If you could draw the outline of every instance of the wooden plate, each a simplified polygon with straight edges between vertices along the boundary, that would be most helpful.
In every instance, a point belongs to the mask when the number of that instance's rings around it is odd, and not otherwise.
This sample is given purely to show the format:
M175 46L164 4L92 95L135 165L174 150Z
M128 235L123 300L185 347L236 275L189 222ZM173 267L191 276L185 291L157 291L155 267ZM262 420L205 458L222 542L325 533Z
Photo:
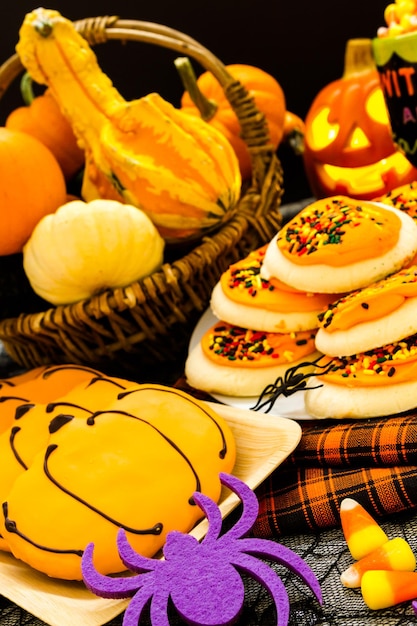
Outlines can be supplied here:
M112 600L100 598L90 593L81 582L75 582L52 579L17 560L8 553L0 552L0 589L2 595L51 626L72 626L77 623L86 626L101 626L122 612L130 600ZM301 437L301 428L298 423L287 418L271 417L219 404L207 403L213 408L228 422L234 434L237 446L237 460L233 473L253 489L259 485L272 471L280 465L297 446ZM235 508L239 502L238 496L224 489L219 505L223 518ZM199 539L203 538L207 530L207 520L203 519L190 533Z

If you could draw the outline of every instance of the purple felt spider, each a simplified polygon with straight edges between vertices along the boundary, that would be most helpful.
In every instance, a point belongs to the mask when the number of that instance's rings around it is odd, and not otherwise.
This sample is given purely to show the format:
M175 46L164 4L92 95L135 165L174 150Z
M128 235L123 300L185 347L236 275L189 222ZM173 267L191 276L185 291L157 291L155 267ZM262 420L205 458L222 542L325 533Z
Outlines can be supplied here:
M322 600L321 590L316 576L304 560L288 548L271 540L251 538L242 538L252 527L258 512L258 502L255 494L247 485L235 477L222 473L220 477L222 483L238 495L244 506L242 515L230 530L220 536L222 521L221 513L216 503L206 496L198 492L194 494L195 501L205 514L209 523L207 534L201 543L190 535L175 531L168 533L161 560L144 557L133 550L127 539L123 528L118 531L117 542L120 558L129 570L138 574L130 577L111 577L98 573L93 564L94 544L88 545L82 558L82 571L85 583L90 590L97 595L108 598L124 598L133 596L125 612L122 626L137 626L144 608L150 599L150 616L153 626L169 626L167 611L170 597L178 613L186 623L196 626L227 626L234 622L242 609L244 601L244 584L239 572L244 572L260 582L270 593L275 603L278 617L277 626L286 626L289 618L289 601L285 586L275 571L258 557L275 561L294 571L313 591L321 604Z

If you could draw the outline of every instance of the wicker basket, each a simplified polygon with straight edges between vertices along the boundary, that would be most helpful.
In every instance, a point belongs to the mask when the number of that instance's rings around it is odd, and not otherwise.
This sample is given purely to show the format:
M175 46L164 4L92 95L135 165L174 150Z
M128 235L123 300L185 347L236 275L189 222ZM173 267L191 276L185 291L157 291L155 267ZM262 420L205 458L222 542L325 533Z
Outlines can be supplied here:
M252 156L253 174L251 183L242 192L237 211L230 220L211 236L207 236L188 250L177 250L157 272L124 288L108 290L87 300L70 305L53 307L35 314L26 309L16 317L0 320L0 339L11 358L24 368L51 363L75 363L93 365L103 370L139 380L157 379L163 370L182 367L193 328L208 305L213 287L230 264L271 239L281 225L280 205L283 179L281 165L270 143L265 119L242 84L231 77L222 63L210 52L196 41L180 32L164 26L143 21L121 20L116 17L97 17L74 22L77 29L92 46L113 39L147 42L161 46L191 57L218 79L241 124L243 137ZM0 68L0 98L23 70L19 58L14 54Z

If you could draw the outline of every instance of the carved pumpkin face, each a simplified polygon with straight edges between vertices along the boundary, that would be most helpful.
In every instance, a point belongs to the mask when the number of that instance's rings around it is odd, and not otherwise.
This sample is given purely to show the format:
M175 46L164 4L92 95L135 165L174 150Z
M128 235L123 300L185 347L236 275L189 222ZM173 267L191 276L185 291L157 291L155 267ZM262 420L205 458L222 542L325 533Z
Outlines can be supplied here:
M307 175L314 195L319 198L339 194L361 199L372 199L400 185L414 180L417 176L417 171L398 150L393 142L387 113L378 73L371 55L371 42L367 39L349 40L346 48L345 69L343 76L322 89L313 101L305 121L305 138L304 161Z

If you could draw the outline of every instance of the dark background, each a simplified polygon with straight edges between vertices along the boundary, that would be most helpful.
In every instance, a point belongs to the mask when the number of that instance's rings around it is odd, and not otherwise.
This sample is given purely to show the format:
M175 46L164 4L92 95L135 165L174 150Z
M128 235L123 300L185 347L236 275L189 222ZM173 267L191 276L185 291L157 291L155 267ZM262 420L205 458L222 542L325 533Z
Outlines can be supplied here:
M244 63L258 66L274 76L285 91L288 109L304 118L312 101L321 88L342 75L345 48L348 38L375 37L378 27L384 24L383 13L388 0L351 0L347 3L327 0L312 2L296 0L207 0L203 1L193 0L151 0L145 3L137 0L83 0L58 0L42 6L56 9L71 20L100 15L117 15L121 18L158 22L179 30L198 40L225 63ZM175 53L151 45L134 42L123 44L117 41L94 47L101 65L127 100L156 91L175 105L179 103L182 87L173 64ZM14 52L20 26L26 13L40 5L27 0L9 1L0 8L0 62L6 61ZM284 168L285 190L284 201L294 201L309 194L301 159L295 157L284 145L279 153ZM14 83L0 102L0 124L20 99ZM198 65L194 67L198 73L203 70Z

